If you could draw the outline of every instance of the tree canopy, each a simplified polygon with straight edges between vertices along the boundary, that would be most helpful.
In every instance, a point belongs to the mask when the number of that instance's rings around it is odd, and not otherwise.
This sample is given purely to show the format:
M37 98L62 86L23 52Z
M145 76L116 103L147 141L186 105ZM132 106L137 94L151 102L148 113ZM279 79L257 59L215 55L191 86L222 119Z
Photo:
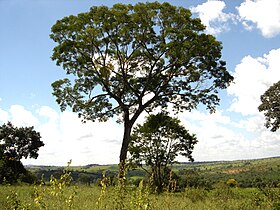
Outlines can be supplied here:
M176 162L176 157L179 155L187 157L190 161L194 160L191 154L197 141L197 139L195 135L188 132L185 127L181 125L179 119L170 117L164 113L159 113L158 115L149 115L143 125L137 125L134 129L131 138L131 142L129 147L130 159L133 166L141 166L153 178L153 182L159 191L161 191L164 183L169 176L169 167ZM150 167L150 170L146 170L145 166Z
M6 123L8 124L3 124L0 128L0 182L1 184L4 180L10 183L17 182L17 179L21 178L21 181L30 182L34 182L35 178L32 174L27 171L26 170L20 160L23 158L38 158L38 152L40 147L44 146L44 143L40 140L41 138L40 133L35 131L33 127L14 127L11 122Z
M56 81L52 85L56 99L62 111L68 106L84 120L96 120L105 121L111 117L116 116L124 123L124 132L120 158L120 163L126 160L132 126L143 111L151 111L157 107L164 109L171 107L176 111L191 110L196 108L199 103L204 104L212 112L219 103L218 90L224 89L229 85L233 78L226 69L226 63L221 58L222 44L215 37L204 33L205 28L201 23L200 19L191 17L191 11L185 8L172 6L168 3L138 3L134 5L116 4L111 8L104 6L94 6L87 12L69 16L57 21L52 28L52 32L50 36L57 44L53 51L52 59L65 70L69 77Z
M35 158L35 160L38 156L38 152L40 147L44 146L44 143L40 140L41 138L40 133L35 131L33 127L14 127L11 122L6 123L8 124L3 124L0 128L0 157L11 157L17 160L21 160L23 158Z
M264 112L264 113L266 120L265 126L270 129L273 133L274 132L278 130L280 126L280 81L278 81L278 82L272 85L261 97L261 103L258 108L260 112Z

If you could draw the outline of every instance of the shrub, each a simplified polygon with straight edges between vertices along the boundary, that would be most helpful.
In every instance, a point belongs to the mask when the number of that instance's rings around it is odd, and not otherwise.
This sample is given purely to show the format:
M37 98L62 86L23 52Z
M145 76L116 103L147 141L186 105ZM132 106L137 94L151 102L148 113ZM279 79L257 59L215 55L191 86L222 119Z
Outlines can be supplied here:
M237 187L238 182L234 179L232 178L231 179L227 179L229 180L225 183L230 187Z

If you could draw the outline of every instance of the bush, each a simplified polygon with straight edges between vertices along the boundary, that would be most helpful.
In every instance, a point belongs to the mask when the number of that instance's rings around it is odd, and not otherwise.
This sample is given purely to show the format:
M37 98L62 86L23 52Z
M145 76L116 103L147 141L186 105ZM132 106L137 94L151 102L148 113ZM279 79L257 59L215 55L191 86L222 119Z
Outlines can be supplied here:
M238 184L236 180L232 178L231 179L227 179L229 180L225 183L230 187L237 187L237 183Z

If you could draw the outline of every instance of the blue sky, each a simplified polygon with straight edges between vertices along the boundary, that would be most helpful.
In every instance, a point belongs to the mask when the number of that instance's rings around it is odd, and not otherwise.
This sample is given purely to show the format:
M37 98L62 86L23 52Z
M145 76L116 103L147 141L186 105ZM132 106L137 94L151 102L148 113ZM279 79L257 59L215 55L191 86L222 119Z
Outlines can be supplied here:
M51 27L57 20L69 15L75 15L81 12L87 12L91 6L105 5L112 6L116 1L110 0L106 1L96 0L92 1L66 0L0 0L0 24L1 28L0 39L0 124L10 121L19 126L35 126L36 130L40 132L45 145L40 151L38 160L22 160L26 164L65 165L71 158L74 165L83 165L93 163L117 163L122 139L122 125L116 124L113 119L105 123L91 122L82 125L74 112L67 111L61 113L52 94L51 83L65 76L64 71L51 60L52 49L55 45L49 37ZM276 156L280 156L280 132L272 133L265 128L263 115L257 111L260 95L271 85L280 80L280 0L192 0L184 1L168 0L171 4L188 8L193 12L194 17L199 17L206 26L206 31L216 36L223 44L223 58L227 63L227 68L235 77L235 83L226 90L221 92L221 105L217 108L217 112L211 115L202 108L194 111L181 113L179 117L190 132L196 133L199 141L194 150L194 157L196 161L246 159ZM134 4L139 1L125 1L121 2ZM140 116L139 122L144 121L144 116ZM183 157L178 160L187 161Z

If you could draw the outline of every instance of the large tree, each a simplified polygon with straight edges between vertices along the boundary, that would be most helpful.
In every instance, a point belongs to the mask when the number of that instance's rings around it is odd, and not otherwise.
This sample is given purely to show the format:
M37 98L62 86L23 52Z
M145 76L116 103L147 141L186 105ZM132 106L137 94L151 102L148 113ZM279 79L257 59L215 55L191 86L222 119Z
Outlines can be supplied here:
M264 112L264 113L266 120L265 126L274 132L278 130L280 126L280 81L277 82L270 87L268 89L261 97L261 103L258 108L260 112Z
M176 156L181 155L187 157L191 161L193 161L192 153L194 146L197 142L197 138L194 134L190 134L177 118L173 118L164 113L157 114L148 116L143 125L137 125L133 130L131 137L131 142L129 146L130 160L132 165L141 167L153 178L153 184L160 193L165 185L168 181L169 174L171 165L176 163ZM149 166L148 170L144 167Z
M126 161L132 127L139 116L143 111L150 111L157 107L164 109L171 105L175 111L192 110L200 103L204 104L210 111L214 111L215 106L219 104L218 90L226 88L233 79L225 67L226 63L221 58L222 44L212 36L204 33L205 28L197 18L192 18L190 10L180 7L173 6L168 3L148 2L134 5L116 4L111 8L104 6L93 6L89 12L69 16L57 21L53 28L50 36L57 44L53 51L52 59L65 70L70 77L56 81L52 84L54 91L53 93L62 111L69 107L85 120L96 120L105 121L112 116L118 116L124 124L124 132L120 155L120 164Z

